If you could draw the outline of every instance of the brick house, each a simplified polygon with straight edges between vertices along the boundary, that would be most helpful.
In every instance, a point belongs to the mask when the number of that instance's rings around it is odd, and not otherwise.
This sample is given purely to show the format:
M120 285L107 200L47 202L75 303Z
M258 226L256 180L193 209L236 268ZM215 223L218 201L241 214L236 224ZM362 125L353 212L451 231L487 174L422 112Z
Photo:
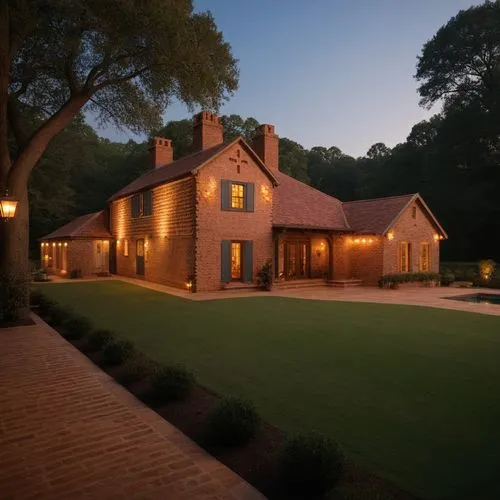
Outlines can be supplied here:
M154 138L151 149L152 168L111 197L105 211L81 217L41 239L42 263L58 274L80 268L84 275L108 271L112 273L180 287L192 286L193 291L208 291L256 284L256 273L268 259L272 259L275 282L282 284L325 280L334 286L355 283L374 285L381 275L394 272L439 271L439 243L447 235L419 194L414 194L344 203L284 174L279 171L278 137L272 125L262 125L257 129L252 147L242 137L223 143L223 128L216 115L202 111L194 119L193 142L195 153L173 162L173 142L163 138ZM65 258L52 251L62 246Z

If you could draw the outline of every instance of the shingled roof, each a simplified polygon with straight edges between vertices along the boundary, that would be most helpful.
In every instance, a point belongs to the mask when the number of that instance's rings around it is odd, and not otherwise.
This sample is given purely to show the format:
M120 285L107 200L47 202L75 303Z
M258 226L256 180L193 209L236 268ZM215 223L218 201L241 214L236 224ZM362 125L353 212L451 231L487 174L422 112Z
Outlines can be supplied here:
M61 239L108 239L112 237L106 226L104 210L99 212L92 213L81 216L40 239L40 240Z
M276 178L269 170L249 145L240 136L232 141L227 143L223 143L201 151L191 154L162 167L153 169L145 173L130 183L112 196L108 201L110 202L142 190L149 189L158 185L176 180L191 174L195 172L235 143L240 142L245 149L254 159L273 182L276 183Z
M280 184L274 189L273 200L273 226L278 227L349 231L350 227L344 215L342 204L339 200L313 188L308 185L280 172L274 173Z
M343 203L344 212L349 224L356 232L364 233L385 234L389 230L403 211L415 200L419 202L430 219L445 238L446 233L418 193L404 195L347 202Z

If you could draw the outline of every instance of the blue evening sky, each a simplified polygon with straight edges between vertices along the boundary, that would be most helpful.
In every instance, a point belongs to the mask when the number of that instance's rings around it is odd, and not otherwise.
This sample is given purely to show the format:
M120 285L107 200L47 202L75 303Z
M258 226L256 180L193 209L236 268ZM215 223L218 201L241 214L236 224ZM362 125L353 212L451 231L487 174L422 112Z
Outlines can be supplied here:
M459 10L482 1L467 0L194 0L197 10L210 10L225 38L232 46L234 56L239 60L240 86L234 96L221 110L220 114L238 114L243 117L254 116L259 122L275 124L278 135L297 141L307 148L317 145L338 147L346 153L356 156L364 155L372 143L383 142L391 147L405 140L413 124L432 115L439 107L427 112L418 105L417 83L414 79L417 57L424 43ZM174 103L164 115L165 121L190 117L188 110L181 103ZM115 140L142 139L129 132L121 132L110 127L98 131L101 135Z

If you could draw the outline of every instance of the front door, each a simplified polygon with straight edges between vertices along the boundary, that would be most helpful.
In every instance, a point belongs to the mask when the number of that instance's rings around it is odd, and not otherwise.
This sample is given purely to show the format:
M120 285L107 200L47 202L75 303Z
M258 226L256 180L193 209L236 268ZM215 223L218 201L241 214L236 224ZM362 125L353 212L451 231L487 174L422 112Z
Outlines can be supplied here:
M112 274L116 274L116 249L117 245L115 240L114 240L110 242L109 263L109 272Z
M136 242L136 274L142 276L144 276L144 240L139 238Z
M307 278L309 275L309 261L308 242L286 242L285 247L285 278L289 280L292 279L296 279Z

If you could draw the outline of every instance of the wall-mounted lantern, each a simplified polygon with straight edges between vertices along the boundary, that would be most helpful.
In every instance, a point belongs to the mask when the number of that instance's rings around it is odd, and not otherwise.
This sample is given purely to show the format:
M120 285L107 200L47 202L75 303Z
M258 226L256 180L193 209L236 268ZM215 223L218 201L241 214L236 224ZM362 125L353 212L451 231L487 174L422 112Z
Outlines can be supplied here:
M9 196L7 190L4 195L0 197L0 215L1 219L7 221L15 217L16 209L18 204L18 200L13 197Z

